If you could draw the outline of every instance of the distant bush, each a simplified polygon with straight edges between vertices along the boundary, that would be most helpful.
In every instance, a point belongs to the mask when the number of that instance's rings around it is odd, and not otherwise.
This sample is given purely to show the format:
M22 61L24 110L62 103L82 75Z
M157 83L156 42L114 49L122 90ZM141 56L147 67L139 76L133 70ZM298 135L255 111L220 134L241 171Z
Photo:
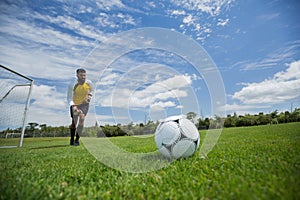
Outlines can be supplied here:
M98 130L97 135L99 137L104 137L104 136L108 137L123 136L127 135L128 134L124 131L118 126L111 126L107 125L105 126L101 126L101 129Z

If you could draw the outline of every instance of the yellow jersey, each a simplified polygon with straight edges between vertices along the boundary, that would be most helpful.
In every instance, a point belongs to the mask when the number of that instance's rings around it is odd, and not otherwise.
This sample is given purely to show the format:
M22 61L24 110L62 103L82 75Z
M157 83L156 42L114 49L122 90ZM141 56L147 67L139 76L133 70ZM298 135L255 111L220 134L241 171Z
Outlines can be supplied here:
M83 103L87 97L88 95L92 95L94 89L91 81L87 80L82 84L78 84L80 83L76 82L73 84L69 85L68 96L68 100L70 105L79 105Z

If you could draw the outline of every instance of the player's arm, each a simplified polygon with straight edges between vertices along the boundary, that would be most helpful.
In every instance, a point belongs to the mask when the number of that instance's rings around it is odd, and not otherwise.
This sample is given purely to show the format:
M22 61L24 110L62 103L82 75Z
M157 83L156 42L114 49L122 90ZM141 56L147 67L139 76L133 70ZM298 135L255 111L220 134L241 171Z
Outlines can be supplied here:
M94 93L94 86L92 82L90 81L88 81L89 86L90 84L90 89L88 95L92 97Z
M89 83L90 89L88 92L88 96L87 96L85 101L87 102L85 103L89 103L91 100L94 93L94 87L93 83L89 80L87 82L88 85Z
M74 88L73 90L74 86L74 83L70 83L72 84L69 84L68 88L67 99L68 102L70 106L76 105L75 104L73 100Z

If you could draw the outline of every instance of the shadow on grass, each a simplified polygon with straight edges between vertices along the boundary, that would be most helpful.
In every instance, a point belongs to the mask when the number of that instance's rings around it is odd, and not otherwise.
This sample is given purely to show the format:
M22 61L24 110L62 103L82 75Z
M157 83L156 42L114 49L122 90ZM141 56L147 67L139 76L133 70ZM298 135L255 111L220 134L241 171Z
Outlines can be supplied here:
M31 149L41 149L56 148L68 147L71 145L65 144L63 145L57 145L45 146L30 148Z

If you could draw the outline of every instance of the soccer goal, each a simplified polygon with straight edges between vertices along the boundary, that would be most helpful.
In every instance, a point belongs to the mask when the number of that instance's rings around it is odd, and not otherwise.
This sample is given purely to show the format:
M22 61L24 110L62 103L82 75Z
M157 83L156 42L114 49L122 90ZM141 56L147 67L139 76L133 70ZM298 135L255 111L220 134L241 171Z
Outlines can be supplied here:
M30 95L32 90L33 84L33 80L21 74L1 65L0 66L0 148L18 147L22 147L26 126L26 117L30 102Z

